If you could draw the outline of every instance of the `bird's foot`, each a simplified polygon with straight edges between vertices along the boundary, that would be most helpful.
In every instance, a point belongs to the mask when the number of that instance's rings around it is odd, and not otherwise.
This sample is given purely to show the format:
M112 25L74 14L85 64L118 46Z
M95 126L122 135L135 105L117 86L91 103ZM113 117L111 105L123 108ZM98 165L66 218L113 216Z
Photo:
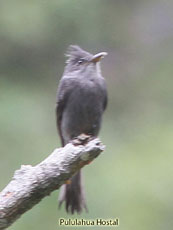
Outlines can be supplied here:
M73 145L74 144L75 146L80 145L86 145L89 141L93 139L93 137L89 135L83 133L81 134L77 137L76 137L71 141Z

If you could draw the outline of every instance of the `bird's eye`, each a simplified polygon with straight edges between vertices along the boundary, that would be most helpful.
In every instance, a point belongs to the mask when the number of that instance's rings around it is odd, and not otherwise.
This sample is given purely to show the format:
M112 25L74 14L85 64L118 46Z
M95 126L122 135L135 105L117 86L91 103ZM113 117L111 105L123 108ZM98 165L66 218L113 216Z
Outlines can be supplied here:
M85 59L84 58L80 58L78 61L78 63L79 65L84 63Z

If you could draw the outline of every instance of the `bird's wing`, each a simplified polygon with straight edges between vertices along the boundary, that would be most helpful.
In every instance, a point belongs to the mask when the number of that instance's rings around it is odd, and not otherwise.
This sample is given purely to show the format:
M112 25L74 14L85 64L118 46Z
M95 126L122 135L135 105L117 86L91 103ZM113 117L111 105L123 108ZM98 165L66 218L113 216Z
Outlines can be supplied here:
M108 102L107 88L106 83L104 78L102 78L102 88L103 102L103 111L106 109Z
M62 135L61 124L63 113L65 107L70 94L72 90L72 87L71 80L67 78L62 78L60 82L57 95L56 106L56 117L57 129L58 129L61 140L62 146L64 146L64 140Z
M105 110L107 106L108 102L108 97L106 92L105 95L103 105L103 110Z

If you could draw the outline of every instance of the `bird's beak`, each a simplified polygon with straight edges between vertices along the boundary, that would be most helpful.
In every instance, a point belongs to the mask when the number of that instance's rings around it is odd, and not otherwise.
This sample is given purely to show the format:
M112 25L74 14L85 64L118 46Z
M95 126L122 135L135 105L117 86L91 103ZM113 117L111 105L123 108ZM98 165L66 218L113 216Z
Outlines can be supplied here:
M91 62L96 63L100 61L103 57L107 55L107 53L105 52L101 52L97 54L92 57Z

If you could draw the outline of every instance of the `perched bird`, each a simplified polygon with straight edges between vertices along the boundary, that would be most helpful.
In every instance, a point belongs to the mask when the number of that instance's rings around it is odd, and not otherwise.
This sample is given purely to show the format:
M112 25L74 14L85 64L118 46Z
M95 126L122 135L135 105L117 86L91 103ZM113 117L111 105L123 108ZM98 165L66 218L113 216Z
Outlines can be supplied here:
M61 140L62 146L66 145L68 143L73 139L81 134L89 135L93 137L97 136L101 126L102 116L107 104L107 91L105 81L101 74L100 65L100 61L107 53L103 52L93 55L90 53L85 51L78 46L72 44L68 49L66 55L68 58L64 72L59 84L57 95L56 114L57 126ZM62 202L65 201L66 211L73 214L75 212L80 213L83 208L87 210L82 183L81 170L71 177L71 184L64 184L61 188L59 200L59 204L61 207Z

